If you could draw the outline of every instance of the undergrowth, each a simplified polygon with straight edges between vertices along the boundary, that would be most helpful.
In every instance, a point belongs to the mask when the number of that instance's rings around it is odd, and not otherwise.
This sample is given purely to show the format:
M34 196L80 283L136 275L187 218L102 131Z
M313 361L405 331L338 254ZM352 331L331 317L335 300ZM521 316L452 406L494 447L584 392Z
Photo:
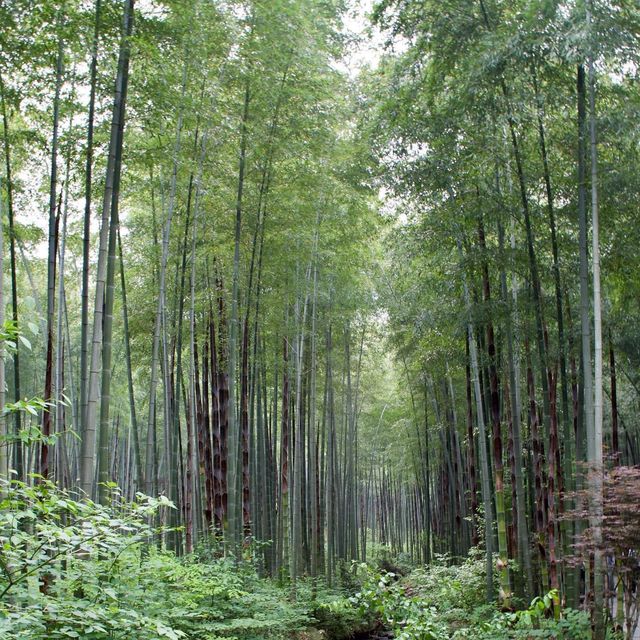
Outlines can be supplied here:
M140 495L135 503L125 503L114 487L111 503L107 508L89 501L77 501L47 481L39 479L35 486L14 482L0 486L0 637L24 640L51 640L73 638L88 640L168 640L233 638L240 640L287 637L311 624L313 604L302 596L294 603L289 598L289 592L270 581L260 579L251 564L195 556L179 559L172 553L160 551L151 541L158 539L159 532L150 525L162 509L173 508L169 501Z
M321 629L329 640L341 640L383 628L391 631L397 640L500 640L541 638L571 640L587 640L590 636L589 620L583 612L564 610L560 619L553 619L553 593L533 601L530 607L518 612L503 612L485 602L484 560L478 552L456 565L441 557L427 567L410 569L407 563L381 555L377 566L355 563L341 567L343 594L307 580L298 580L295 600L287 586L259 577L253 564L218 557L206 549L182 559L159 548L158 541L171 532L153 527L163 510L174 508L166 498L155 499L140 494L134 503L126 503L114 486L108 506L78 500L40 477L34 486L18 482L0 484L0 638L27 640L83 639L88 640L281 640L309 628ZM399 566L399 574L381 567Z
M585 612L565 609L559 619L555 619L553 613L553 593L535 599L528 608L514 612L500 612L495 604L487 604L485 600L485 576L484 561L480 555L473 552L461 564L451 564L443 557L427 567L416 569L403 579L392 572L372 568L365 564L357 565L357 572L361 578L361 589L347 601L360 616L375 616L378 625L389 630L397 640L517 640L531 640L539 638L565 640L588 640L591 636L590 620ZM341 606L334 602L333 607L339 611Z

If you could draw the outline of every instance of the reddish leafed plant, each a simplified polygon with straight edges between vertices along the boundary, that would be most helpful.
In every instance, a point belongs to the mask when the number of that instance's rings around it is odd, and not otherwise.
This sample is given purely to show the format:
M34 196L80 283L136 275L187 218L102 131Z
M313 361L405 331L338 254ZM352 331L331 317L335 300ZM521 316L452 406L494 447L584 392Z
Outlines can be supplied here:
M595 551L599 551L602 556L606 558L606 569L609 579L605 581L610 601L617 597L617 607L623 606L624 610L625 637L633 639L640 613L640 467L618 466L605 471L603 477L603 505L600 535L596 536L594 527L587 526L574 545L575 555L571 560L589 565ZM589 488L575 494L576 509L564 517L589 522L589 507L593 502L593 497ZM588 473L582 486L592 487ZM619 610L617 618L621 619Z

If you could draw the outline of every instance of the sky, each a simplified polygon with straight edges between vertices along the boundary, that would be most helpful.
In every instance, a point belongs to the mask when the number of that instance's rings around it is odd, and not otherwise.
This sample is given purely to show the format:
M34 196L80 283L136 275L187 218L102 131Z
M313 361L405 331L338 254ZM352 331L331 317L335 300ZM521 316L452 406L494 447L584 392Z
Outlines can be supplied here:
M375 67L381 56L384 42L382 34L372 25L369 18L376 0L351 0L350 7L344 18L344 29L347 34L353 34L356 38L343 62L338 67L343 69L350 77L355 77L362 68L367 66Z

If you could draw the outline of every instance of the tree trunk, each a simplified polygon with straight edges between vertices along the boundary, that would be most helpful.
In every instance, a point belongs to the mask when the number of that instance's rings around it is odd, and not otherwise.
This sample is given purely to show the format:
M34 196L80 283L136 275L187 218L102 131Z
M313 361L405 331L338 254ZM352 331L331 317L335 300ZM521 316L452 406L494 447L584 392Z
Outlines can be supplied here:
M593 289L594 339L594 368L593 433L588 433L589 460L592 477L590 481L590 493L592 500L590 524L593 530L595 547L594 560L594 639L604 638L605 632L603 614L603 564L604 556L600 548L602 544L603 478L603 360L599 234L598 167L596 128L595 91L594 43L596 31L592 26L593 0L587 0L586 9L587 36L589 40L588 56L589 104L589 119L591 170L592 247Z
M490 318L486 327L487 349L489 360L490 410L492 426L492 443L495 499L496 507L496 519L498 535L498 548L499 556L498 569L501 591L502 606L507 610L510 606L510 588L508 564L506 518L504 497L503 458L500 407L500 397L497 367L497 359L493 324ZM483 222L480 217L478 231L479 243L482 254L483 294L485 305L490 306L491 302L489 274L486 259L486 246Z
M62 213L62 230L58 253L58 287L56 317L55 378L52 397L54 398L55 432L62 435L65 430L64 372L65 341L64 336L63 320L66 314L65 293L65 261L69 199L69 189L71 158L71 147L69 146L67 152L64 186L64 203ZM55 450L55 462L56 480L61 487L68 486L69 470L67 462L67 441L63 438L58 444ZM70 130L72 122L70 118L69 125ZM72 83L72 93L74 83L75 77Z
M105 285L107 267L110 218L113 196L117 157L120 152L119 147L122 143L121 131L125 108L130 50L129 41L133 30L134 0L126 0L124 7L122 39L120 45L117 75L115 85L109 148L103 196L96 282L93 333L91 351L91 362L88 381L86 414L83 418L83 427L80 463L80 488L89 498L93 495L95 472L96 435L96 420L98 397L98 380L101 369L101 358Z
M161 322L159 306L157 306L154 321L151 360L150 387L148 404L147 431L145 462L145 492L149 495L155 495L158 489L157 474L156 420L157 414L157 393L159 358L160 330ZM151 189L151 209L153 224L154 254L154 265L159 268L159 257L157 253L157 232L155 202L153 182L153 169L150 173Z
M472 523L472 536L471 541L473 546L478 546L479 542L478 525L477 526L478 507L476 471L475 438L473 419L472 388L469 341L468 335L465 336L466 358L465 363L466 397L467 437L468 441L467 448L467 456L468 460L467 467L469 480L470 494L470 504ZM426 428L426 413L427 409L426 400L426 387L425 390L425 430ZM430 516L430 507L428 512Z
M88 384L88 328L90 249L91 218L94 130L97 77L97 61L99 40L102 0L96 0L95 7L95 17L90 70L90 91L88 120L84 194L85 202L83 228L83 261L81 303L80 371L80 401L81 431L86 428Z
M540 433L539 414L537 403L535 397L535 387L528 341L525 337L525 348L527 364L527 386L529 398L529 417L531 428L531 433L535 495L534 515L536 535L536 541L540 558L540 572L543 592L548 589L547 559L545 537L545 524L543 462L543 457Z
M529 601L534 592L528 526L523 471L523 461L522 454L523 448L521 418L522 412L520 388L520 370L518 356L514 342L514 325L517 326L517 287L515 269L512 276L511 309L507 315L505 331L507 340L507 351L509 383L509 396L511 408L512 433L513 443L513 470L515 478L516 518L518 559L524 575L526 588L524 595L525 601ZM502 298L507 305L508 299L506 273L503 267L501 271L501 280ZM501 223L499 229L500 252L504 255L504 230ZM512 252L515 247L515 235L512 235Z
M619 443L618 408L616 365L613 344L610 331L609 333L609 354L610 376L610 382L611 390L610 394L611 406L612 434L612 453L614 465L621 464Z
M109 436L111 389L112 372L111 367L112 349L113 314L115 286L116 247L119 224L119 201L127 90L128 86L130 51L130 38L133 27L133 0L129 0L129 6L125 10L123 36L121 47L122 62L121 73L121 94L119 106L118 122L113 173L106 276L102 334L102 376L100 398L100 423L98 461L99 501L104 504L108 496L106 484L109 480L108 462L110 450Z
M4 333L5 318L4 279L2 276L4 272L4 216L3 199L0 192L0 331ZM6 438L7 434L7 430L6 415L4 411L5 405L5 340L0 338L0 438ZM9 468L8 453L6 447L0 447L0 478L7 481L9 477Z
M57 176L58 142L60 94L62 83L64 56L63 39L59 36L56 68L52 142L51 147L51 166L49 200L49 228L48 251L47 286L47 342L44 399L52 401L53 373L54 325L55 290L57 245L58 237L59 209L56 204L58 181ZM44 441L41 445L40 464L40 474L46 479L49 474L49 446ZM42 433L45 438L51 435L51 412L44 411L42 421ZM61 27L63 18L60 13L57 21Z
M173 403L173 390L172 375L173 369L170 357L170 350L166 309L167 304L166 279L167 266L169 255L169 244L176 199L177 179L180 157L185 99L189 62L189 57L185 53L185 60L182 73L181 91L173 150L172 171L166 217L164 224L162 239L162 251L159 278L158 313L160 321L160 337L162 349L162 363L164 402L163 412L164 434L164 452L165 471L167 475L169 498L176 504L176 510L172 510L169 515L171 526L176 518L176 513L180 508L178 490L178 435L175 430L172 411ZM171 531L169 539L170 546L176 547L176 531Z
M126 365L131 426L136 474L137 491L141 491L145 490L144 471L141 455L140 436L135 401L130 340L128 308L124 267L122 245L119 226L117 227L117 237L122 301L123 327Z
M239 473L240 461L240 428L235 393L239 314L239 285L240 251L247 137L247 126L249 114L250 92L249 78L245 83L243 108L240 126L240 143L234 235L234 245L232 299L228 350L229 360L228 374L229 378L229 392L228 475L228 505L227 528L225 532L225 545L227 552L237 557L239 556L242 515L242 500L241 477Z
M487 440L482 402L482 393L480 385L480 371L478 360L476 341L470 316L471 312L471 302L468 287L465 280L464 287L465 303L469 318L467 327L471 364L472 381L474 387L476 406L476 413L479 435L479 444L482 492L485 515L486 578L486 593L488 602L493 599L493 511L491 491L489 465L486 444Z
M4 152L6 179L8 226L9 236L11 284L12 292L12 320L15 325L19 326L16 256L16 236L14 222L13 191L9 125L7 113L4 81L0 73L0 94L4 135ZM16 401L21 399L20 345L17 340L13 358L14 384L14 397ZM14 465L18 481L25 479L22 443L18 438L14 445ZM22 415L20 411L15 411L14 416L15 423L14 434L18 435L21 429Z

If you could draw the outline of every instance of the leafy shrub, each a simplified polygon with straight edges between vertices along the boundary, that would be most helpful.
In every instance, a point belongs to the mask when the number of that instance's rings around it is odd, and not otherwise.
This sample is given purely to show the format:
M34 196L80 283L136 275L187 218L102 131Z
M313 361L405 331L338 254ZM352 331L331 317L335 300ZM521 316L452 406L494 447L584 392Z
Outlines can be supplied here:
M515 612L500 613L494 604L486 604L484 562L473 553L461 565L448 565L443 557L428 567L415 571L404 580L398 581L393 574L375 571L365 565L359 565L358 574L361 579L361 589L349 600L360 616L374 616L380 625L389 629L397 640L444 640L450 638L457 640L532 640L536 638L571 640L588 640L591 636L590 622L586 613L569 609L564 611L560 619L554 619L554 592L533 600L529 608Z
M398 640L444 640L450 636L448 627L439 616L435 607L430 607L421 597L409 595L393 573L375 572L365 565L359 565L359 572L362 577L362 587L350 600L361 616L375 616L381 625L390 629Z
M592 636L590 620L587 612L570 609L564 609L561 618L556 620L551 614L553 605L548 595L543 598L536 598L528 609L512 613L495 613L493 617L472 627L458 630L452 637L456 640L468 639L489 640L533 640L538 638L552 640L590 640Z
M465 615L470 614L479 606L484 605L486 596L486 569L484 555L480 550L472 549L467 558L460 564L452 564L446 555L436 556L435 561L427 567L417 569L406 579L406 584L410 589L421 597L423 601L444 611L461 611Z
M124 504L114 488L111 507L107 508L88 501L77 501L42 478L38 478L39 482L34 486L15 481L0 483L0 637L18 637L25 640L64 638L168 638L176 640L181 636L167 625L121 602L120 592L129 586L118 579L129 574L122 568L140 565L140 548L154 534L147 522L162 505L171 505L167 499L155 499L140 495L136 503Z
M148 543L157 533L148 524L159 509L173 506L166 498L155 499L140 495L135 503L125 503L114 487L110 506L101 506L89 501L79 501L40 478L36 486L15 482L1 484L0 492L0 637L34 640L77 638L89 640L176 640L191 638L199 640L281 638L310 624L312 606L308 600L292 603L288 601L288 594L271 583L259 579L251 566L220 559L201 562L195 557L179 559L172 553L159 551Z
M372 630L376 627L376 620L374 615L363 615L352 603L348 598L338 598L334 597L331 601L320 603L313 613L318 627L326 632L327 636L332 640L343 640L351 637L356 633Z
M408 575L416 567L410 555L406 553L402 553L394 555L391 551L388 546L379 544L371 544L368 550L369 563L375 569L400 576Z

